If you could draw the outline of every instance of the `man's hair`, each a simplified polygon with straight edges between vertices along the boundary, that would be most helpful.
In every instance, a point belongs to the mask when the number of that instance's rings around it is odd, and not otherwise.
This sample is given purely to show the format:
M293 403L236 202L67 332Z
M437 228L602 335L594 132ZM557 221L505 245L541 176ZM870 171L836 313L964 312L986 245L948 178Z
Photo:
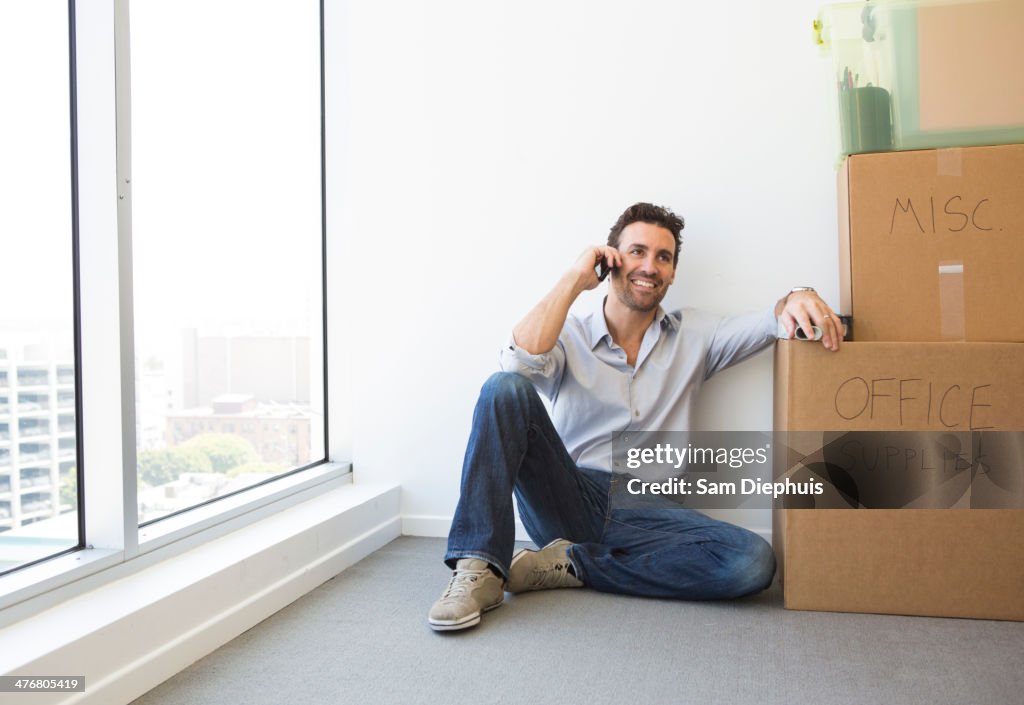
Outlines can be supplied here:
M618 248L622 231L627 226L635 222L642 222L662 227L670 231L675 239L675 248L673 266L677 266L682 242L681 232L684 227L684 219L674 213L670 209L648 203L636 203L625 210L620 216L609 232L607 244L614 248Z

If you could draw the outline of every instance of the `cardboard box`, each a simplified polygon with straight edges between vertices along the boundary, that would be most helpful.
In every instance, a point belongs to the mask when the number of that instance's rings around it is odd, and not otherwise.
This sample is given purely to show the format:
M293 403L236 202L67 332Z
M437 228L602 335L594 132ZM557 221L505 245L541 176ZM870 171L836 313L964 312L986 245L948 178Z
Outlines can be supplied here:
M1024 620L1024 510L938 509L778 509L773 512L773 539L788 609ZM795 341L778 342L775 360L775 431L826 431L894 429L916 431L1024 430L1024 345L1004 343L843 343L840 353L829 353L819 345Z
M1024 606L1021 598L1024 575L1024 521L1021 510L944 509L940 510L786 510L782 523L788 557L783 581L786 609L1015 620L1024 620Z
M779 341L775 351L774 408L776 430L807 431L880 430L937 431L1024 430L1024 345L1016 343L953 343L843 342L839 353L830 353L819 344L800 341Z
M1024 306L1020 305L1018 290L1024 263L1024 144L998 146L854 155L845 160L838 176L838 204L840 243L840 310L854 317L854 334L857 341L1024 341Z

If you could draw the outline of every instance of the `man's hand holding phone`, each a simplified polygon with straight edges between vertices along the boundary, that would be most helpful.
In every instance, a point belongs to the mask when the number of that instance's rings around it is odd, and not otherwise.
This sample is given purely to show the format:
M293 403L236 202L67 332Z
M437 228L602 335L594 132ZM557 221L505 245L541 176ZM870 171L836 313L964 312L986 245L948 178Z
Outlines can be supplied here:
M610 271L621 266L621 255L618 250L609 246L593 246L585 250L578 259L574 267L577 272L583 290L595 289L607 276Z
M583 251L576 261L559 279L552 290L535 306L513 330L514 343L533 355L547 353L555 346L571 306L582 292L596 288L604 277L598 272L599 268L611 270L622 265L622 256L617 249L607 246L592 246Z

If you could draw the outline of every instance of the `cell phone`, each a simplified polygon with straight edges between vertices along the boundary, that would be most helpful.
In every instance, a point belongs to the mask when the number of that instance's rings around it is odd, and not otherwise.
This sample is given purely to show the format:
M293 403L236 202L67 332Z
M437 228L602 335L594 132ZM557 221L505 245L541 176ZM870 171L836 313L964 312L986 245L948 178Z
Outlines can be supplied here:
M611 270L608 266L604 259L601 260L598 270L598 281L603 282Z

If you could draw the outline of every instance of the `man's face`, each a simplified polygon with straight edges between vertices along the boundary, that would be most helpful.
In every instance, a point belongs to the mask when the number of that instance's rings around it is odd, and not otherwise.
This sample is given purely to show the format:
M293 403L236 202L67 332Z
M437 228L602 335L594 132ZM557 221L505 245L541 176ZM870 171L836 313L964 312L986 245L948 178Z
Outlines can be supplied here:
M661 302L674 280L675 270L674 262L675 240L670 230L657 225L636 221L625 227L621 233L618 249L622 256L622 266L613 271L611 279L612 290L623 305L634 311L647 312L654 310Z

